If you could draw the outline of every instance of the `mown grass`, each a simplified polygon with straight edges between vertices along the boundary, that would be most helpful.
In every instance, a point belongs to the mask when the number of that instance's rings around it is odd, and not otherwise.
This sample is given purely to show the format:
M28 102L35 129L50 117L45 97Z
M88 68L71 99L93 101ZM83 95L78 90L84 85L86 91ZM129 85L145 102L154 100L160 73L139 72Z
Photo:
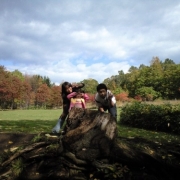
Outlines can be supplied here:
M17 120L15 121L24 120L46 120L48 121L57 120L62 112L62 109L50 110L45 110L41 109L43 110L10 110L0 111L0 120Z
M35 133L40 133L44 132L49 134L56 123L62 111L61 109L58 110L26 110L0 111L0 132L7 132L11 133L14 132ZM180 136L172 134L162 132L150 131L142 129L134 128L129 127L120 125L118 124L118 134L120 137L133 138L138 137L142 138L159 143L173 143L180 142ZM118 123L120 118L120 116L121 108L118 108Z
M34 133L47 132L51 132L51 130L56 123L62 111L62 109L57 109L59 110L16 110L0 111L0 132L21 132Z

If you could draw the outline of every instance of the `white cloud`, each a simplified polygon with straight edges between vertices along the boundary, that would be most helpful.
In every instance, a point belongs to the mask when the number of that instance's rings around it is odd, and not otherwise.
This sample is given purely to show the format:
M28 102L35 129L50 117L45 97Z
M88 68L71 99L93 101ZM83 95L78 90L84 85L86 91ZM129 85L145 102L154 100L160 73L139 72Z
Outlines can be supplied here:
M84 1L80 0L74 1L35 1L6 0L1 3L0 10L0 65L4 65L7 69L12 70L18 69L24 73L31 74L39 74L43 76L48 76L53 82L60 83L65 80L77 82L87 78L92 78L101 82L106 78L117 75L120 70L127 72L131 65L138 66L142 64L148 65L153 56L158 56L162 60L169 58L173 60L177 63L180 63L180 34L179 30L180 26L180 2L177 0L171 1L167 0L151 1L145 1L141 0L133 1L128 0L116 1L110 1L106 0L100 1L90 0Z

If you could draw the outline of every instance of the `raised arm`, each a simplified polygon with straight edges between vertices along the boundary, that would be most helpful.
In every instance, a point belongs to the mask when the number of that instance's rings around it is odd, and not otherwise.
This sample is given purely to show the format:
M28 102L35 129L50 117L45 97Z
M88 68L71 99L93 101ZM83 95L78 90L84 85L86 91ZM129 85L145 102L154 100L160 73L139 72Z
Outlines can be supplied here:
M86 85L83 83L80 83L76 84L72 84L72 87L74 90L79 89L84 87Z
M73 92L67 95L68 100L69 99L70 99L77 95L77 92Z
M110 90L108 93L108 95L109 105L112 106L114 106L116 103L116 101L115 97L111 92Z
M85 93L84 92L83 97L85 101L89 100L89 96Z

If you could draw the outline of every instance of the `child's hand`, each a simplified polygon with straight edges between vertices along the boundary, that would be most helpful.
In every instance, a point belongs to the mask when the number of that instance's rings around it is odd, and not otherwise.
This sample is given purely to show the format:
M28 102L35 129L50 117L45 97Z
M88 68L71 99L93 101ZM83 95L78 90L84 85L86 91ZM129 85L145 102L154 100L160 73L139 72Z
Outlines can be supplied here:
M113 96L114 95L108 92L108 100L111 101L111 100Z

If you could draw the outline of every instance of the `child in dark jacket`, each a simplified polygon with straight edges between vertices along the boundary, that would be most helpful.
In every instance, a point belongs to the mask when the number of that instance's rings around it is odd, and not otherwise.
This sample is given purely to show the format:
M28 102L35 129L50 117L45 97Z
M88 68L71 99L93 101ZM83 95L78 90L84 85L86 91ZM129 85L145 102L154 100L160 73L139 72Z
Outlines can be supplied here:
M68 82L63 82L61 88L62 86L62 90L61 94L63 102L63 111L58 120L57 124L53 127L52 132L53 133L59 133L60 129L61 129L66 118L68 114L70 105L70 101L67 97L67 95L83 87L84 87L84 83L76 84L72 84Z

